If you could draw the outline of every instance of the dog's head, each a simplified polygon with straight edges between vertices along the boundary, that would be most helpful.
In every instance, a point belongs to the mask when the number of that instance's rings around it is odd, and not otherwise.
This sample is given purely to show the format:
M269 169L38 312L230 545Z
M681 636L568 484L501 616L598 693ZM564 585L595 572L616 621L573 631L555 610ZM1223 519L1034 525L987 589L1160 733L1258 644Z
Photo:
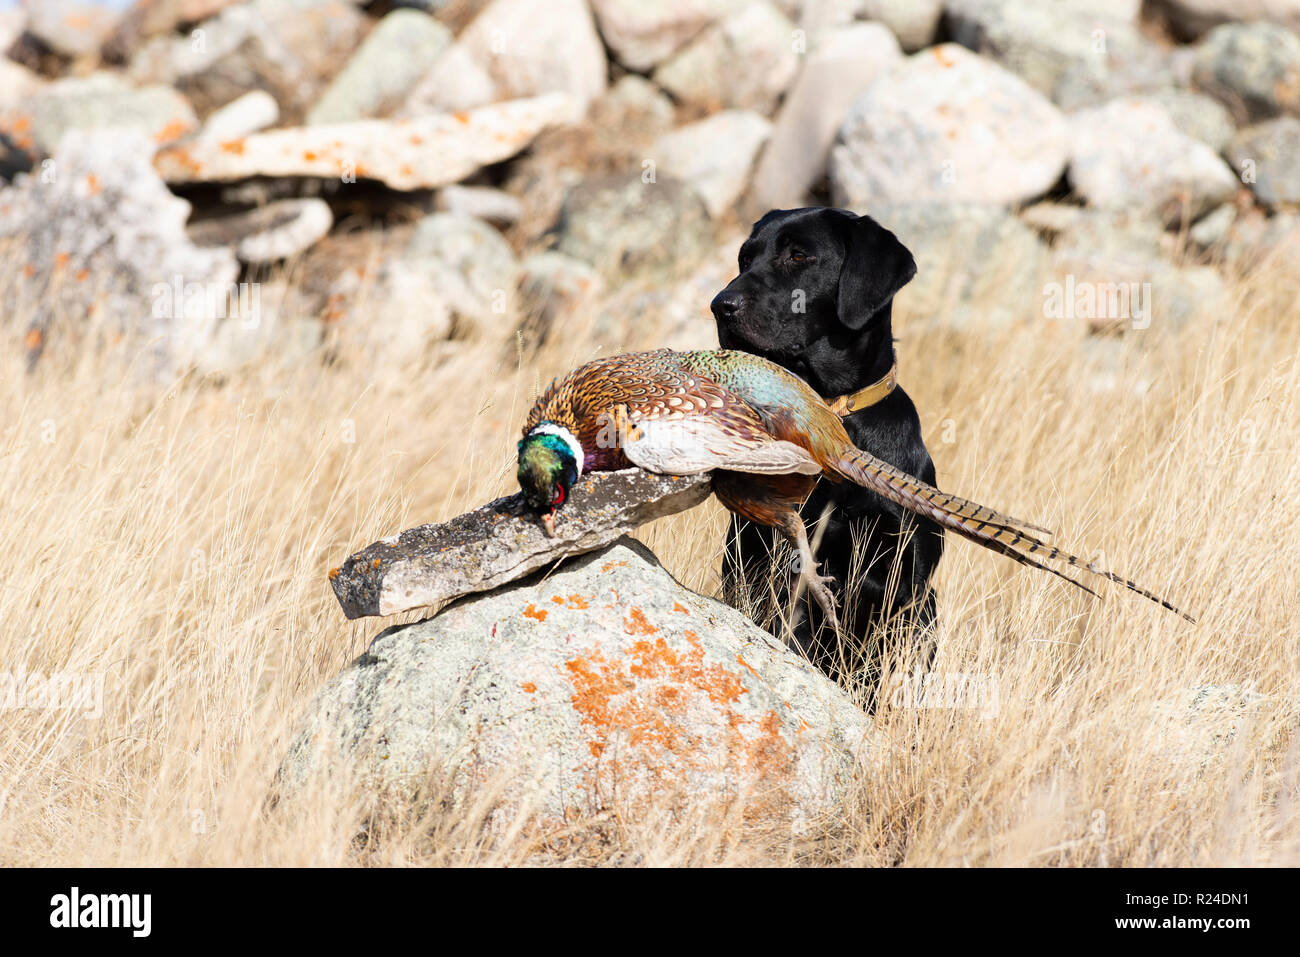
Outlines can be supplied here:
M886 315L894 294L912 278L917 270L913 256L894 234L869 217L834 208L810 207L767 212L755 225L738 253L739 274L711 301L721 347L754 352L783 364L793 363L810 344L829 336L854 337L869 329L877 318Z

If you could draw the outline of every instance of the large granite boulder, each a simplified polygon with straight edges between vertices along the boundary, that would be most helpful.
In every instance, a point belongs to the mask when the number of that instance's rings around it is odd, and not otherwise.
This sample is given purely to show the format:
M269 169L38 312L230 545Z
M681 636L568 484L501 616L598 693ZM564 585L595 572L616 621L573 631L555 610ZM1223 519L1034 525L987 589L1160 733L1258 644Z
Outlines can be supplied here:
M872 84L848 113L830 157L830 176L835 206L855 207L878 202L909 202L1014 204L1043 194L1057 182L1066 164L1069 140L1065 118L1052 103L1014 74L956 44L945 44L916 54Z
M624 539L522 582L457 602L428 620L383 631L359 659L327 685L311 707L279 773L281 796L323 785L391 809L492 805L492 824L503 829L522 822L553 829L600 814L626 815L732 813L738 821L802 830L834 814L872 759L878 756L868 718L838 686L734 609L682 587L640 543Z

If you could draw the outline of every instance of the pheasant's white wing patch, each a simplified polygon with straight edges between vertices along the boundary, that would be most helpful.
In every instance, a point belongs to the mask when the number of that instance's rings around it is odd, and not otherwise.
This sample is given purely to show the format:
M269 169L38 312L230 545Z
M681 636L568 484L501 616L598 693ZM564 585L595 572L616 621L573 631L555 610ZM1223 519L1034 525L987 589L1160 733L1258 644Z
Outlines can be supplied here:
M822 469L806 450L792 443L764 435L752 436L741 435L709 416L697 415L660 419L643 419L635 423L636 436L623 437L623 450L629 460L648 471L669 474L690 474L721 469L745 472L779 474L798 473L811 475L820 473Z

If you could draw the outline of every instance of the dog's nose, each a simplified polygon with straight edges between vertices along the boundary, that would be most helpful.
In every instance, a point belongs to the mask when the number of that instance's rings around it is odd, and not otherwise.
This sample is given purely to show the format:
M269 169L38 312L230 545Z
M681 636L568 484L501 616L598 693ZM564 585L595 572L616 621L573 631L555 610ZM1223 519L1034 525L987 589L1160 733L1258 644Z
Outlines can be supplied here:
M724 289L711 301L711 310L717 320L726 320L734 318L743 304L743 296L737 292Z

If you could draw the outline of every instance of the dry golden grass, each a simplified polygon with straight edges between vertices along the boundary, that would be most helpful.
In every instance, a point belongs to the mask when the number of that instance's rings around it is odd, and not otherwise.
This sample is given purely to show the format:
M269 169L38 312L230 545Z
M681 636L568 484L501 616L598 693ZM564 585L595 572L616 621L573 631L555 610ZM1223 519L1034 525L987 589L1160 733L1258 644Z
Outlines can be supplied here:
M264 804L268 786L300 714L319 688L388 622L344 622L324 574L352 550L402 527L450 516L510 489L515 431L539 382L597 352L656 344L652 317L638 317L636 340L596 344L575 328L522 364L499 345L465 345L441 363L396 370L346 358L330 368L263 366L226 382L183 382L158 399L125 378L107 382L94 357L27 376L14 361L0 372L0 552L7 558L0 599L0 659L5 669L103 676L103 713L97 720L50 708L10 710L0 724L0 864L263 865L581 863L845 863L871 865L1081 865L1300 864L1300 783L1295 738L1300 687L1300 414L1300 324L1288 290L1266 273L1235 289L1234 308L1167 331L1158 324L1094 351L1074 324L1042 319L1034 301L1013 328L927 332L899 297L902 379L919 406L943 487L1059 529L1060 537L1199 614L1197 627L1103 582L1101 601L951 537L938 577L941 627L936 671L991 676L999 693L996 713L885 704L876 720L891 749L839 823L798 840L747 831L734 820L601 821L543 840L484 831L485 806L377 823L360 842L361 807L325 799L272 814ZM714 503L645 530L667 567L693 588L716 589L723 515ZM1246 685L1267 697L1252 715L1192 720L1186 692L1205 685Z

